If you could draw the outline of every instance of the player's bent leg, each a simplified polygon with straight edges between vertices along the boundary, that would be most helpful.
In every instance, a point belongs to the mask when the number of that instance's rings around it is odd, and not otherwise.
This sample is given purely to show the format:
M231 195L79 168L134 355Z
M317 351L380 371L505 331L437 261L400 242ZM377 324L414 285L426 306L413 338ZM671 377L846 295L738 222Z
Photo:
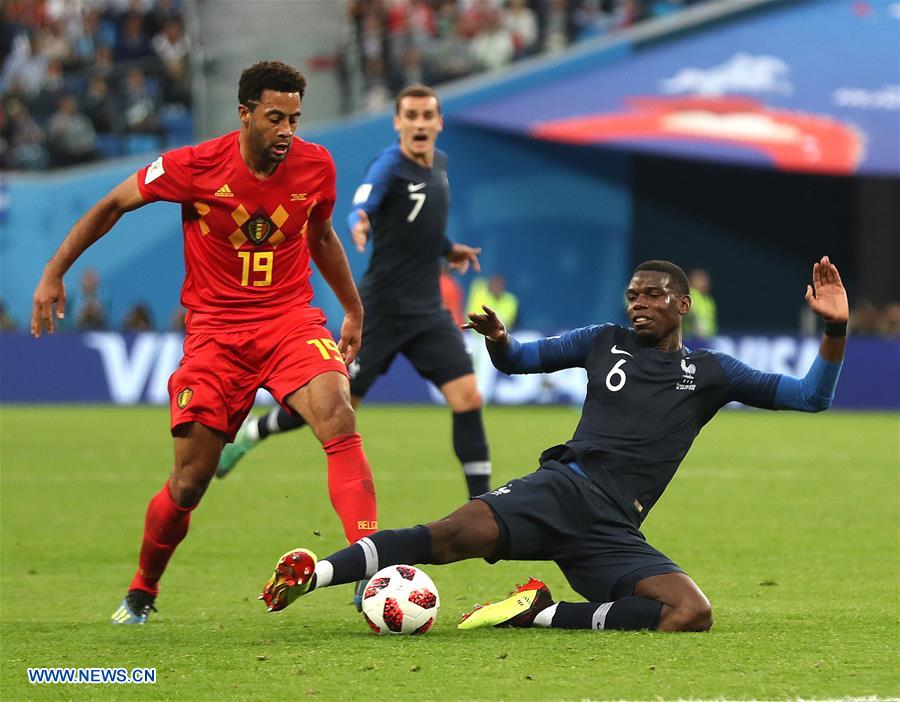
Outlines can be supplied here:
M431 551L429 564L446 564L471 558L490 558L495 552L500 539L500 528L490 507L483 501L474 499L462 506L446 517L427 525L431 535Z
M336 371L327 371L312 378L307 384L286 396L283 402L305 419L317 437L323 444L343 434L355 433L356 429L355 412L351 401L349 381L346 376Z
M362 447L362 439L356 431L355 414L351 402L348 378L341 373L330 371L315 377L306 385L287 397L285 402L307 419L316 436L320 439L328 459L328 482L331 501L342 523L348 542L353 543L377 529L377 512L374 482L369 463Z
M483 399L478 389L476 377L473 373L469 373L441 385L440 389L453 411L453 446L464 472L470 498L483 494L490 489L491 467L489 452L482 415Z
M662 631L706 631L711 628L713 621L710 602L702 591L690 577L683 573L668 573L648 577L639 581L635 586L633 594L635 598L644 598L656 600L662 604L657 630Z
M369 578L383 567L399 564L444 564L468 558L490 556L496 548L500 532L493 513L487 505L475 499L445 518L427 526L421 525L404 529L378 531L314 564L313 576L306 581L298 576L294 563L309 563L302 555L295 561L295 555L309 552L304 549L298 549L282 556L273 575L265 585L261 597L272 612L282 609L299 596L318 588L354 582ZM286 584L292 579L296 581L294 585Z
M162 488L151 500L146 513L144 533L140 552L138 569L130 585L128 593L110 620L117 624L141 624L145 622L150 611L155 611L154 603L158 592L158 584L174 551L187 534L191 512L199 502L213 475L224 438L221 432L194 422L178 425L173 432L175 439L175 464L171 475Z
M193 507L198 504L214 476L225 438L221 431L206 426L198 422L187 422L173 428L175 463L169 481L172 497L180 507Z

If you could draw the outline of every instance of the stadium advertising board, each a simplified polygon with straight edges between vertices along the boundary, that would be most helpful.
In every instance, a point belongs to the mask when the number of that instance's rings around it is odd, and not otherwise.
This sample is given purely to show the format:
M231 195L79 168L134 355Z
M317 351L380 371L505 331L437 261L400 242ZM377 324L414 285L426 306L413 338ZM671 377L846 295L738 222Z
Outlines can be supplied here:
M146 333L127 336L116 332L48 335L37 341L25 334L11 333L0 336L0 403L58 403L168 404L167 381L182 356L182 335L175 333ZM853 338L849 344L834 406L849 409L900 409L900 340ZM585 372L581 369L570 369L547 375L506 376L493 369L482 355L476 352L479 384L488 401L499 404L523 404L582 403L585 391ZM817 353L819 339L784 336L721 336L706 345L732 355L760 370L802 376ZM439 394L417 375L402 357L376 385L366 399L374 402L423 403L441 401ZM524 331L515 334L522 340L539 338L537 333ZM260 403L273 402L266 393L260 392Z

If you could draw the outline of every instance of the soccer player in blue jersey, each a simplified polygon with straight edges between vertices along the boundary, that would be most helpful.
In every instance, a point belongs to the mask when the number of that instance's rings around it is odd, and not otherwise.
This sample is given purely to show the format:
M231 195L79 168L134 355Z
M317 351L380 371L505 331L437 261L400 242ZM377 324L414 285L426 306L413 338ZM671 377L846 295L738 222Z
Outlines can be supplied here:
M499 626L678 631L707 631L712 625L711 604L696 583L668 557L647 543L639 528L677 470L701 428L731 400L762 408L818 412L830 407L843 360L849 311L847 297L837 269L826 256L815 264L805 300L826 323L818 355L803 379L757 371L723 353L689 349L682 345L682 319L691 307L687 277L679 267L667 261L648 261L636 267L626 291L629 327L607 324L578 329L560 336L522 344L513 339L491 309L470 316L468 326L483 335L495 366L505 373L551 372L573 366L587 369L588 389L580 421L571 440L542 453L539 470L469 502L442 520L410 528L376 532L318 562L312 553L302 548L283 555L261 596L271 611L281 610L299 596L317 588L357 580L391 564L444 564L478 556L487 560L554 560L584 602L554 602L545 583L532 579L504 600L475 609L464 617L458 628Z
M463 469L470 498L488 491L491 467L482 416L483 401L477 387L472 362L460 332L448 311L441 307L439 278L441 257L463 275L471 266L478 272L478 249L454 242L446 234L450 198L446 153L436 148L436 140L443 127L439 98L431 88L417 84L403 89L396 99L394 125L400 139L372 161L355 195L348 223L356 248L362 253L371 238L374 252L359 288L365 311L361 352L351 368L351 402L355 409L379 376L387 372L397 355L403 353L421 375L438 387L452 410L453 447ZM304 426L305 419L277 408L265 416L248 418L232 445L224 447L217 474L223 478L249 449L269 435Z

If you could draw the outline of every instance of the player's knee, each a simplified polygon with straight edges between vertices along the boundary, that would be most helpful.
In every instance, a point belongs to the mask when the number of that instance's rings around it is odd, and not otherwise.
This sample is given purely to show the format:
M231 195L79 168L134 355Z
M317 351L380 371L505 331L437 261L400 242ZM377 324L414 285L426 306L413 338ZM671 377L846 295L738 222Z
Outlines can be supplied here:
M484 404L483 397L476 386L471 387L473 388L467 390L462 396L459 401L459 408L455 411L463 412L482 409Z
M211 477L202 476L197 473L185 471L175 471L169 480L169 487L172 498L180 507L194 507L200 502L210 482Z
M314 420L313 428L323 443L342 435L356 433L356 417L355 412L349 401L339 401L334 404L325 412L319 413Z
M693 598L680 604L674 609L671 625L674 631L697 632L707 631L712 627L713 621L711 605L707 599L703 598Z

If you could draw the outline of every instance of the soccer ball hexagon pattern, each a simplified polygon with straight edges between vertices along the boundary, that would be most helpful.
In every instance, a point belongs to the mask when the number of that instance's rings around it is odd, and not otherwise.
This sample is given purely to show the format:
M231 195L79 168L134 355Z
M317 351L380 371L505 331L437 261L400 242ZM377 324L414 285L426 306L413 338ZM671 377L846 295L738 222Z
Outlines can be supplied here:
M440 604L438 591L430 577L421 569L406 565L393 565L382 569L375 573L366 585L362 601L362 613L367 623L374 632L380 634L405 634L416 635L426 633L435 622Z

